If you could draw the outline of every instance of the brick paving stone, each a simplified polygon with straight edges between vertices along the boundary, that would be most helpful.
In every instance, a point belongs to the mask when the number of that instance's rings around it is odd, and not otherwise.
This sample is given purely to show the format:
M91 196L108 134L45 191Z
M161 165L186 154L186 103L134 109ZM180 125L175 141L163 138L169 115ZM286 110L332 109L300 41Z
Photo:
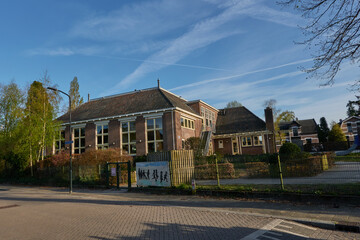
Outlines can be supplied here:
M125 239L129 240L136 239L240 239L249 235L273 221L276 218L243 214L238 211L200 207L197 203L194 208L188 204L181 206L161 205L161 200L158 205L151 197L110 196L97 196L76 194L70 195L56 191L52 191L36 188L18 188L7 192L2 192L0 196L0 206L13 205L17 203L18 207L4 208L0 209L0 239L10 240L15 239L95 239L102 240ZM293 231L294 235L287 232L285 239L302 239L294 234L311 235L311 239L360 239L360 234L333 231L321 229L310 230L290 221L282 221L277 231Z

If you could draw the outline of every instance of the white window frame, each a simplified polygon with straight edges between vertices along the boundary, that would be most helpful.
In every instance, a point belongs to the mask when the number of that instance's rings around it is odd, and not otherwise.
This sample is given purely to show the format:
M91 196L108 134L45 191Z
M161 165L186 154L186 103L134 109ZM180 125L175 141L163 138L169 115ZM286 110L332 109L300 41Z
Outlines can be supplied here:
M253 136L253 145L256 146L262 146L263 144L263 139L262 135L257 135L259 136ZM257 144L256 142L255 138L256 139L257 137Z
M128 154L132 156L135 155L136 155L136 122L134 121L129 121L123 122L122 120L121 125L121 140L122 150L124 150L124 146L127 146L128 152ZM129 140L131 139L130 137L132 133L135 133L135 140L133 141ZM127 136L128 142L124 143L123 135L126 134L127 134ZM127 130L125 133L123 130L123 124L127 124ZM131 127L131 123L135 123L134 124L135 129L131 130L130 125ZM132 152L131 149L132 149L131 146L134 145L135 145L135 152Z
M241 137L241 143L243 147L247 147L252 146L252 137L250 136L244 136L246 137ZM250 139L250 144L249 144L248 140ZM244 138L245 140L245 145L244 142Z
M55 139L54 150L55 154L57 154L63 150L65 150L65 128L59 130L57 135ZM63 132L64 138L61 137L61 132Z
M84 152L85 152L85 127L75 127L72 129L73 139L73 144L72 150L73 148L73 153L75 153L76 154L80 154ZM77 139L79 142L79 147L75 147L75 143ZM76 130L80 131L79 132L79 136L77 137L76 138L75 131ZM84 133L83 137L81 134L81 129L83 129ZM84 139L84 145L81 144L81 139ZM77 153L76 152L76 150L79 150L79 152Z
M188 118L184 117L180 117L180 121L181 127L191 129L193 129L194 131L195 127L194 120L192 120Z
M162 143L162 150L160 151L163 151L164 147L163 143L164 145L163 137L164 139L163 130L163 121L162 117L157 117L159 118L150 118L146 119L146 135L147 145L146 143L147 148L147 152L149 152L149 143L154 143L154 152L159 152L158 149L158 143ZM156 125L156 119L161 119L162 126L161 128L157 128ZM153 131L154 136L154 140L148 140L148 132L150 132ZM162 131L162 139L157 139L156 136L156 131ZM148 129L148 121L151 121L152 119L154 128L152 129Z
M108 137L109 127L108 123L97 123L96 126L96 149L108 149L109 147L109 141ZM98 137L101 137L102 141L102 142L100 145L98 142ZM102 127L100 128L102 129L100 135L98 132L98 127ZM106 135L107 137L107 143L104 143L104 139ZM104 126L106 126L107 132L108 133L104 133Z

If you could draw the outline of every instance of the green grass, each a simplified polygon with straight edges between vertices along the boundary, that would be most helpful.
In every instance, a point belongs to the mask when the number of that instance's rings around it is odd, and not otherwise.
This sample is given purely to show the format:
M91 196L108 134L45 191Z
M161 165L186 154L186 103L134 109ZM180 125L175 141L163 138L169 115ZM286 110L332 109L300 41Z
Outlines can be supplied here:
M353 162L360 162L360 153L351 153L351 154L344 156L335 156L334 159L336 161Z
M325 195L332 195L336 196L345 195L349 195L360 196L360 183L351 183L347 184L336 184L328 185L324 184L290 185L285 185L285 192L296 193L310 194ZM256 185L250 184L248 185L223 185L219 187L217 186L197 186L197 189L202 190L223 190L232 191L237 192L235 191L254 192L282 192L280 185Z

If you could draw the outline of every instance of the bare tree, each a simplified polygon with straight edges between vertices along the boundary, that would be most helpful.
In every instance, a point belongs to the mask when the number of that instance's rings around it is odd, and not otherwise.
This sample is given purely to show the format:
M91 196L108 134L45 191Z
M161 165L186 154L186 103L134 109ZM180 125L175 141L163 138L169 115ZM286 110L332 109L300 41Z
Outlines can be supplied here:
M280 0L280 4L287 6L292 6L297 10L301 12L302 16L310 20L308 24L302 28L307 39L301 43L315 46L319 48L318 53L315 54L313 67L304 70L310 74L310 77L315 77L322 80L322 85L330 85L334 83L335 77L344 61L349 60L354 63L358 63L360 55L359 51L360 45L360 0ZM353 90L360 90L360 80L356 80L353 86Z
M242 106L242 104L236 100L228 102L225 108L229 108L240 107Z

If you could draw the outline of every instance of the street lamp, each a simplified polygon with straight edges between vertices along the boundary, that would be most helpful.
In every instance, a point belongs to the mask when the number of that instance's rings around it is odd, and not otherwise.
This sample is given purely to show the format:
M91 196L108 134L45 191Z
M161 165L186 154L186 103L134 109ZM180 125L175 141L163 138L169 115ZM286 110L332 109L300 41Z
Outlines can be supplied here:
M69 192L71 195L72 191L72 139L71 122L71 99L70 95L62 91L52 87L47 87L47 89L57 92L59 92L65 95L69 98L69 136L70 138L68 144L69 142L70 158L69 167L70 167L69 171L70 179L70 187ZM66 142L65 143L66 145Z

